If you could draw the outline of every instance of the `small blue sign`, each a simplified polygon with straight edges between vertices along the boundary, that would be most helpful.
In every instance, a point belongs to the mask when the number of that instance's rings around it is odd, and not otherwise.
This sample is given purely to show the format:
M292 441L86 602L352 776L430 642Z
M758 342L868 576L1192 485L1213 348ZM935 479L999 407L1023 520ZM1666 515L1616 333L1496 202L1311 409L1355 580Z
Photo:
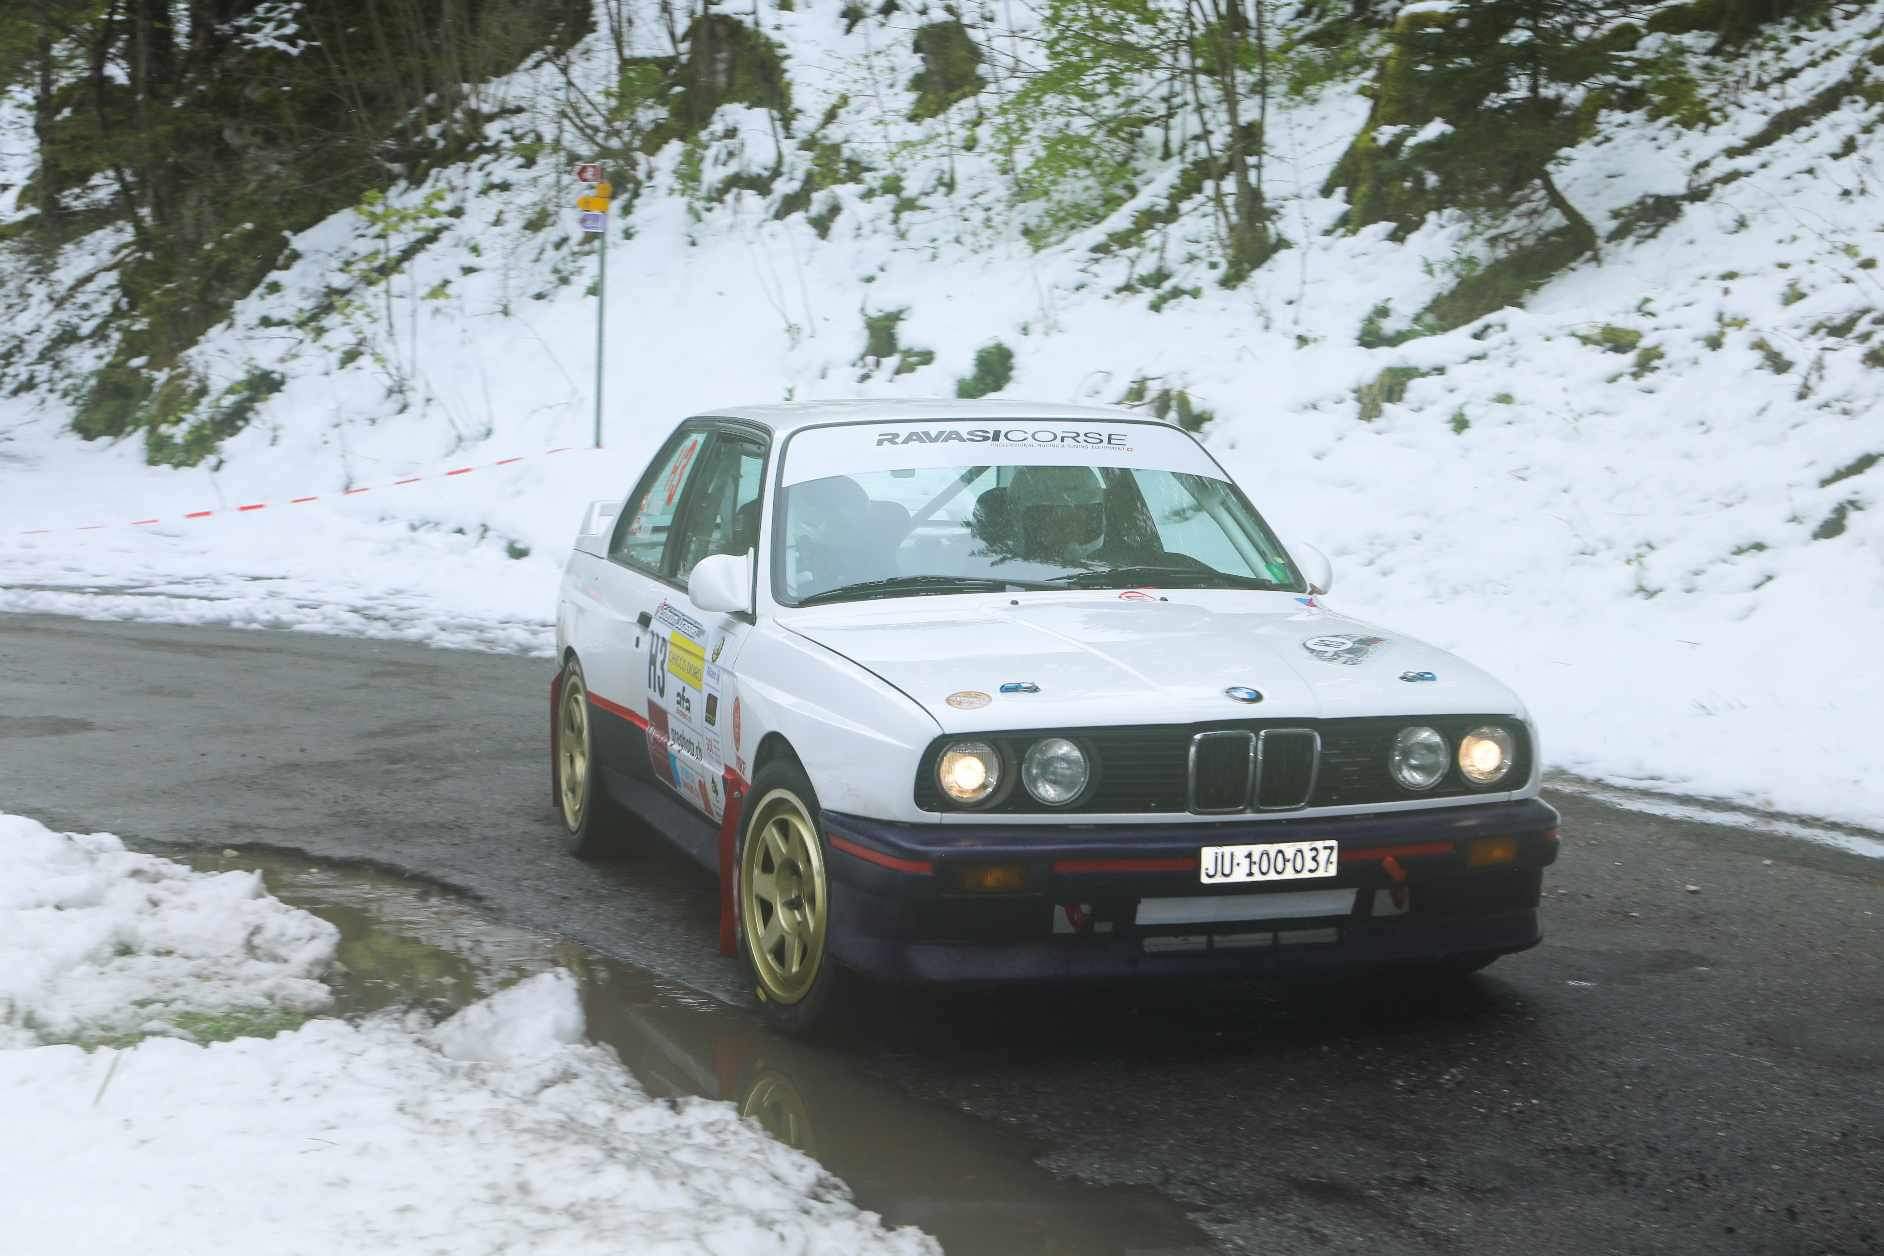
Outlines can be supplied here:
M1040 692L1040 687L1035 682L1010 682L1002 684L999 688L1000 694L1036 694Z
M1407 682L1432 682L1437 680L1435 673L1428 671L1407 671L1400 674L1400 680Z

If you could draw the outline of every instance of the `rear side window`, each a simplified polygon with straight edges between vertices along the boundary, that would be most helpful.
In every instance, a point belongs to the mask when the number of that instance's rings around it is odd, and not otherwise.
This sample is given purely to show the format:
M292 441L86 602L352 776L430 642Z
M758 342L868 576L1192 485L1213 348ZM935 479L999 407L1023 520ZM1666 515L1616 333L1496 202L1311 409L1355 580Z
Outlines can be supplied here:
M618 523L608 551L611 559L657 574L662 571L663 557L687 485L699 467L711 433L702 428L683 428L670 440L637 487Z

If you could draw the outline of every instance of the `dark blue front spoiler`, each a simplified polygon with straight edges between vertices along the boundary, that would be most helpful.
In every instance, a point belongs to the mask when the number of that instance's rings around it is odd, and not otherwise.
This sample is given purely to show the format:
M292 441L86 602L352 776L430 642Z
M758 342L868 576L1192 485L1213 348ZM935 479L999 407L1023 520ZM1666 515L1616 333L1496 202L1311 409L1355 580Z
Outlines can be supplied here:
M1548 804L1533 799L1371 815L1146 825L907 824L826 812L823 818L833 880L830 950L845 965L883 978L970 982L1226 973L1305 973L1384 964L1486 958L1536 945L1542 869L1556 860L1558 814ZM1207 886L1199 881L1198 850L1205 845L1330 840L1340 843L1338 875L1309 881ZM1140 924L1139 900L1287 894L1306 889L1354 889L1352 907L1336 915L1240 923ZM965 880L990 865L1019 870L1020 888L999 893L965 889ZM1487 838L1509 839L1509 859L1474 866L1474 841Z

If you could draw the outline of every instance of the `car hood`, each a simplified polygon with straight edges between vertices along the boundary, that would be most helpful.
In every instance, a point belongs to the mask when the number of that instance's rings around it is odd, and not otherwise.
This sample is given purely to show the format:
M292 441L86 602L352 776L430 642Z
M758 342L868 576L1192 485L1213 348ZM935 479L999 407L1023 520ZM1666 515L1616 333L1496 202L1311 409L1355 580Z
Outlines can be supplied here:
M782 612L779 623L875 673L922 705L947 732L1035 727L1415 714L1522 714L1522 705L1507 687L1456 657L1417 640L1333 612L1311 600L1274 592L1129 590L1063 594L1028 593L891 599ZM1257 703L1238 701L1225 692L1235 686L1261 693Z

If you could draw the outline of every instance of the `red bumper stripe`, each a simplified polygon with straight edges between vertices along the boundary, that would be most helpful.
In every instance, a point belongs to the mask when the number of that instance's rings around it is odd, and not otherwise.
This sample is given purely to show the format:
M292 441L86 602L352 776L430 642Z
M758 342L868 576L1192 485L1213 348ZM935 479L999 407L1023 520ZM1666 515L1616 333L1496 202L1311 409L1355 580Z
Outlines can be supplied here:
M831 848L892 870L912 874L932 874L934 869L932 862L902 859L873 850L827 832L826 837Z
M1058 860L1053 864L1055 873L1075 873L1160 872L1187 871L1198 868L1198 858L1194 856L1177 857L1106 858Z
M1340 851L1340 859L1344 862L1367 861L1381 861L1389 858L1400 859L1445 856L1455 853L1454 844L1448 841L1434 841L1430 842L1402 844L1388 846L1345 850Z

